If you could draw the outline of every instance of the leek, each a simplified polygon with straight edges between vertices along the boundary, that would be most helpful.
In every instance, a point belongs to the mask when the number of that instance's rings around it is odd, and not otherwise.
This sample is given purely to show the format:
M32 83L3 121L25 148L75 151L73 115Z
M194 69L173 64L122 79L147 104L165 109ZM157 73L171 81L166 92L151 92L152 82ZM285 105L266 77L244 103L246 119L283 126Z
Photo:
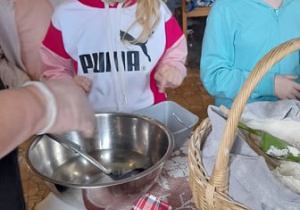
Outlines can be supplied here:
M293 161L300 162L300 151L295 147L289 143L266 132L259 130L253 129L249 127L242 123L239 123L238 128L239 128L257 136L261 138L262 142L261 150L270 156L278 159L289 160Z

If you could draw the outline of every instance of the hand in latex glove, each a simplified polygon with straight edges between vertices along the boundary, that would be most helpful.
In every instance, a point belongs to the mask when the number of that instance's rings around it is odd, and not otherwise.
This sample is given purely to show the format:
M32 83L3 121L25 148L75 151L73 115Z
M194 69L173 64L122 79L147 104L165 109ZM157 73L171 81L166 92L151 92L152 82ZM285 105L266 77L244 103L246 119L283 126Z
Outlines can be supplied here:
M89 79L90 78L88 78L84 76L76 76L78 75L74 76L75 83L79 86L87 93L90 91L91 87L91 83Z
M299 84L295 81L298 77L299 76L281 75L276 75L275 77L274 88L276 97L280 99L300 99L300 84Z
M166 87L167 88L171 88L173 89L181 85L185 76L182 73L179 69L171 65L167 64L164 64L160 66L154 75L154 79L157 81L157 85L159 89L160 94L161 93L165 92Z
M80 87L76 85L73 79L67 78L63 79L59 79L47 81L43 82L53 95L54 103L56 107L56 113L54 124L47 130L41 133L49 132L47 133L60 133L74 130L81 131L85 137L92 137L95 127L95 119L93 111L90 104L87 99L86 95ZM44 94L47 99L47 103L51 101L51 97L47 98L48 96ZM47 122L51 124L51 114L50 116Z

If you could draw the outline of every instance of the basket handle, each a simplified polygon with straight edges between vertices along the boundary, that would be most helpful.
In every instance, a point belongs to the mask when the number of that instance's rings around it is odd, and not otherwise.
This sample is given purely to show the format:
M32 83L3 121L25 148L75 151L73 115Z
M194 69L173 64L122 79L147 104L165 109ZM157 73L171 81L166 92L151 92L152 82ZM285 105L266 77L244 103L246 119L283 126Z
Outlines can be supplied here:
M250 95L259 82L262 78L272 67L276 63L282 59L289 54L294 52L300 49L300 38L296 38L283 43L273 49L268 53L258 62L249 76L246 80L237 96L234 101L226 123L225 128L220 145L218 152L216 161L209 183L211 189L217 189L219 191L227 193L228 187L228 165L230 153L233 143L237 129L238 124L243 110L247 102Z

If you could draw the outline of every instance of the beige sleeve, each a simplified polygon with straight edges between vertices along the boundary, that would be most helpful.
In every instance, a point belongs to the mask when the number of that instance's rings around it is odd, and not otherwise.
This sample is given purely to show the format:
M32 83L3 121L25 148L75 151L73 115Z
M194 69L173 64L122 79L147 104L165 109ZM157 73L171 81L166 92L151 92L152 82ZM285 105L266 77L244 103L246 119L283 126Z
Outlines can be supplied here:
M50 23L53 10L51 5L48 0L16 0L15 9L15 17L16 25L20 41L21 48L21 52L22 60L25 66L27 74L34 80L38 80L40 76L41 72L41 68L40 47L48 28Z
M17 87L21 85L25 82L30 80L30 79L26 73L21 69L11 62L7 60L0 46L0 77L3 83L6 87L11 88Z

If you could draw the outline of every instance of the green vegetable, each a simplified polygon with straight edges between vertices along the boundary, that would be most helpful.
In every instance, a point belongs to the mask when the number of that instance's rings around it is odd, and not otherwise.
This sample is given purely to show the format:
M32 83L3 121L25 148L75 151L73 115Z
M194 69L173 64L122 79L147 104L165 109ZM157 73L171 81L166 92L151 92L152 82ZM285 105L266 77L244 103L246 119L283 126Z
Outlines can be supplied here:
M239 123L238 127L250 133L258 136L261 137L262 141L262 151L269 155L270 156L280 159L289 160L293 161L300 162L300 151L295 147L289 143L270 134L266 132L258 130L253 129L241 123Z

